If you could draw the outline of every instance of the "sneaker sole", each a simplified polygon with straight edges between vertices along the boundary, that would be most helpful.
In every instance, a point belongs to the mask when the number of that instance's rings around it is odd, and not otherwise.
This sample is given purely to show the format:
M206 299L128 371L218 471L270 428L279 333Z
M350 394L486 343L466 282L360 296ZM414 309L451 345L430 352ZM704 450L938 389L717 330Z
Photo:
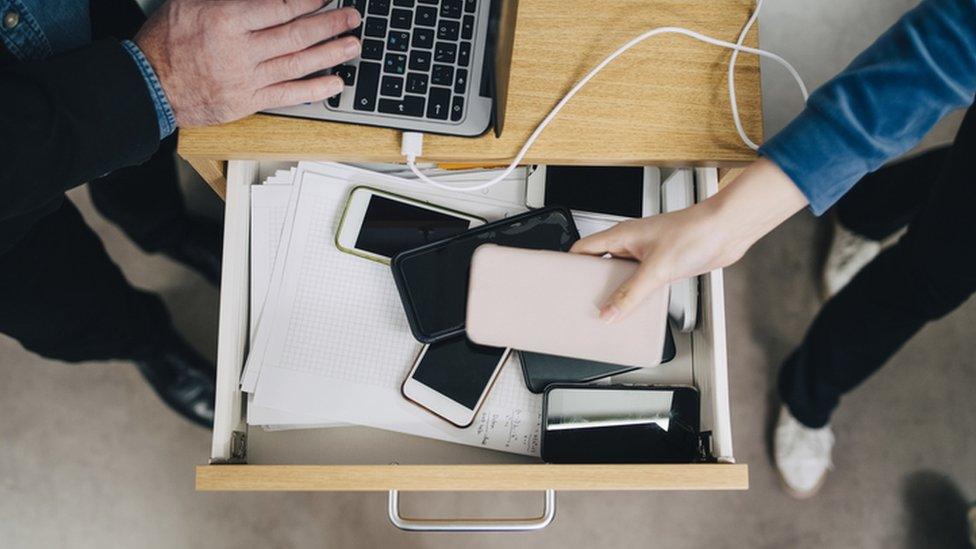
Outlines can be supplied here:
M828 475L828 471L825 471L811 489L807 491L801 491L793 488L788 484L777 466L777 470L778 476L781 486L785 492L793 498L799 500L803 500L810 499L818 493L825 483Z

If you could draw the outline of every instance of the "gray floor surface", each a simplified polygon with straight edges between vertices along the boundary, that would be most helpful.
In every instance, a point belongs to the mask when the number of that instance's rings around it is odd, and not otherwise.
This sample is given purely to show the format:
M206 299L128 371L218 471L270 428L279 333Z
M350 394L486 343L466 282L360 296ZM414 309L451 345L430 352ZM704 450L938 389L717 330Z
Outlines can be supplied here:
M800 503L782 493L765 444L778 364L800 338L819 305L816 287L827 223L803 212L761 242L726 273L734 447L739 461L750 464L750 491L731 493L560 493L556 522L542 533L518 535L424 535L400 533L386 521L383 494L215 494L193 492L193 468L209 455L209 434L184 422L162 406L129 363L118 362L71 365L41 359L22 350L15 342L0 335L0 547L672 547L964 547L964 507L976 494L976 409L973 405L976 305L970 302L946 318L925 328L882 372L846 398L834 421L838 441L834 471L820 496ZM794 61L812 87L830 77L913 3L905 0L770 0L763 22L762 44ZM118 230L94 214L84 188L70 194L134 284L161 293L191 342L212 357L216 346L217 293L200 278L163 258L141 254ZM533 509L537 499L530 495L421 494L408 496L407 507L417 512L479 514ZM767 134L781 128L800 105L786 73L771 68L764 75ZM185 183L193 208L219 217L220 204L194 181ZM934 132L927 143L938 143L951 135L957 115Z

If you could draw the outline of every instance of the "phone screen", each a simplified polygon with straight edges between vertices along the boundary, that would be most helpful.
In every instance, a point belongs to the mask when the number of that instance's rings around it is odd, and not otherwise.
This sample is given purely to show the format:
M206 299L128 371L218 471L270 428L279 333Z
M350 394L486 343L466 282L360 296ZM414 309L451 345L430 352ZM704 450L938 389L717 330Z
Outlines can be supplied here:
M464 335L432 344L428 348L412 377L428 387L469 409L474 409L506 349L479 345L469 341Z
M370 198L359 234L357 235L356 248L390 258L402 251L414 248L461 233L469 228L470 220L391 199L374 194Z
M546 166L545 198L545 206L563 206L573 210L607 214L636 218L642 217L643 213L642 209L644 188L644 167L600 167Z

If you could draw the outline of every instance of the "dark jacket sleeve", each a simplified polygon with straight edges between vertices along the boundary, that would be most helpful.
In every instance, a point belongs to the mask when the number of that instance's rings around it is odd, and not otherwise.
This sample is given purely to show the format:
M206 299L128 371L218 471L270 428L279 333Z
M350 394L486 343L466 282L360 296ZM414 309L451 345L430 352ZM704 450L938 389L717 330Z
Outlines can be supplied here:
M134 61L116 39L106 39L77 50L42 61L0 67L0 221L32 210L62 195L66 190L121 167L141 163L150 157L159 145L159 131L156 113L147 86Z

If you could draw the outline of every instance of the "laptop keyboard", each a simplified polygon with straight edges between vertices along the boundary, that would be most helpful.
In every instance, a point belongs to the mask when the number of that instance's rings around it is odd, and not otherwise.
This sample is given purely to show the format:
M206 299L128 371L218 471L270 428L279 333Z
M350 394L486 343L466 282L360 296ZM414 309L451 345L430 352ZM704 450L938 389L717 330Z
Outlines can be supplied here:
M334 68L333 73L342 77L346 86L344 94L353 93L352 112L371 112L430 120L459 122L463 119L465 95L471 63L477 3L490 0L342 0L342 5L355 7L362 16L363 24L351 33L359 37L362 43L361 59ZM337 95L326 101L331 108L339 109L341 98Z

